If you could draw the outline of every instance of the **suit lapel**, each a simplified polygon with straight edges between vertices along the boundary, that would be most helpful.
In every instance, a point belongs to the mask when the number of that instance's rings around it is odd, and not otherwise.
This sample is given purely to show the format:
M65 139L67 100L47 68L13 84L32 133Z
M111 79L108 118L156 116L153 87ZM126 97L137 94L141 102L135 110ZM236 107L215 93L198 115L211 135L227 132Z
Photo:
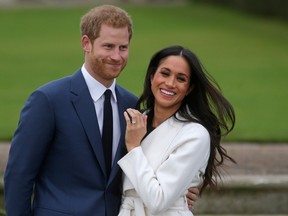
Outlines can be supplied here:
M85 131L92 147L103 173L105 173L105 162L103 152L101 137L97 117L95 110L94 104L83 76L81 70L79 70L72 76L71 87L71 96L73 104Z

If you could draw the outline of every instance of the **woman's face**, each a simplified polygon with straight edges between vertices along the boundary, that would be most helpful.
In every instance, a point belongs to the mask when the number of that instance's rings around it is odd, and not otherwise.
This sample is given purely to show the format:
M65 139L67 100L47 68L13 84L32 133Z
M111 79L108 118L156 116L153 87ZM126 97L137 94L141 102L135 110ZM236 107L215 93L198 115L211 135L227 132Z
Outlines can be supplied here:
M184 58L180 56L169 56L161 61L155 73L151 78L151 89L153 94L155 98L155 109L160 108L166 112L170 114L175 113L181 105L182 101L186 95L190 93L191 89L190 84L190 70L188 62Z

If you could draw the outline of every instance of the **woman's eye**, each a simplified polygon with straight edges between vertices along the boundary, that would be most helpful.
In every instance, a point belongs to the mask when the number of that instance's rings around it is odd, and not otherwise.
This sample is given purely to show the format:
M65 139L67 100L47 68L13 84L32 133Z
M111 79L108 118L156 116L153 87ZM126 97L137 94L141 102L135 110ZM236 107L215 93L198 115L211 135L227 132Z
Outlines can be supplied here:
M164 76L169 76L169 73L165 71L163 71L160 73Z
M186 79L182 77L178 77L177 79L182 82L185 82L186 80Z

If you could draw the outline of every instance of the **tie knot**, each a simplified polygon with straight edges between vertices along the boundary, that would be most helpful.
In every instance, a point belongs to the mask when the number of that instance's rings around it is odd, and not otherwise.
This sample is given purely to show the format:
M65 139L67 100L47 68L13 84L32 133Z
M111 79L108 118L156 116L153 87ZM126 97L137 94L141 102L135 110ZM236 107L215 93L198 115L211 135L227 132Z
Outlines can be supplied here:
M104 94L105 95L105 99L110 99L111 97L112 92L111 91L110 89L107 89Z

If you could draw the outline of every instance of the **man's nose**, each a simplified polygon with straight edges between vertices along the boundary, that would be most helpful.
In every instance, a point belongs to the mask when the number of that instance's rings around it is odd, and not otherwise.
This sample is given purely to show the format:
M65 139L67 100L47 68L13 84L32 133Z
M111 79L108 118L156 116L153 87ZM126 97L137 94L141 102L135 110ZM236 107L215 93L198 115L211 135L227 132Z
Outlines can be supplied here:
M116 48L112 51L111 58L115 60L120 60L121 58L121 54L119 49L117 48Z

